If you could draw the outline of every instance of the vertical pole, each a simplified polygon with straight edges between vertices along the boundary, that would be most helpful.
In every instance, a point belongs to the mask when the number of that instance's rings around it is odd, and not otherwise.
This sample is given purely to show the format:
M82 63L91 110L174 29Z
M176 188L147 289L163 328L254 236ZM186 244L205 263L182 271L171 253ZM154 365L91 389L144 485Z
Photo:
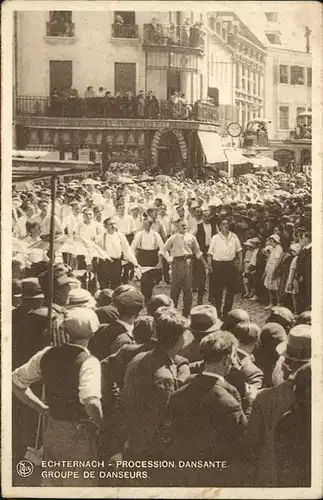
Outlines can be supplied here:
M57 177L54 173L51 178L51 209L50 232L50 239L49 256L50 260L49 265L49 293L48 316L48 329L49 335L52 335L52 307L53 303L54 283L54 270L53 272L54 265L55 251L54 247L55 231L55 205L57 186Z

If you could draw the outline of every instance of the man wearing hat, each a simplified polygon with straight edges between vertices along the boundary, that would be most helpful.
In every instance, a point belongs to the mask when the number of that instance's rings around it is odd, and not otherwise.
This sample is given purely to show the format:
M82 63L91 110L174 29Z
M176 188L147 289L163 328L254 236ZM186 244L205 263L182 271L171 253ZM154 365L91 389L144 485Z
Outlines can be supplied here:
M307 309L311 305L312 299L312 253L311 232L306 230L303 234L301 242L302 248L298 256L296 267L296 274L298 281L299 285L300 299L300 311Z
M277 487L276 464L274 450L274 433L277 425L282 417L291 407L295 403L294 380L294 375L299 368L311 360L311 327L307 325L297 325L290 330L287 341L277 345L277 352L283 359L282 367L285 380L277 386L261 391L255 400L245 439L246 453L246 485L251 485L259 487Z
M12 365L14 369L28 361L28 359L40 349L44 348L47 344L45 337L39 330L37 318L38 319L37 315L33 314L43 303L44 297L37 278L29 278L21 280L21 305L12 311ZM24 457L27 446L30 446L30 436L36 431L37 423L37 417L34 411L28 408L15 398L12 402L12 415L14 431L12 435L13 457L16 464ZM40 395L40 386L33 389ZM20 425L23 418L25 425Z
M21 401L41 414L47 416L43 438L44 460L52 460L56 461L67 460L93 460L97 459L96 427L102 425L101 392L101 373L99 361L88 351L87 346L90 339L99 326L98 319L93 311L81 308L76 308L67 314L64 321L64 325L69 341L63 345L54 347L50 346L36 353L26 364L21 366L14 371L12 377L14 393ZM62 486L97 485L97 479L84 479L82 471L78 466L70 470L79 471L78 478L56 479L45 478L43 485L50 486ZM40 400L32 391L29 386L41 380L45 385L46 403Z
M102 324L100 328L91 341L89 348L92 354L101 360L118 351L122 345L136 343L132 333L134 323L140 312L144 306L144 297L140 291L135 287L130 285L120 285L114 292L112 298L112 303L117 309L119 315L118 319L110 324Z
M208 334L218 330L221 326L221 322L218 318L216 307L209 305L199 305L192 308L190 316L190 330L194 338L188 344L184 346L180 353L184 357L191 363L201 360L200 347L200 340Z

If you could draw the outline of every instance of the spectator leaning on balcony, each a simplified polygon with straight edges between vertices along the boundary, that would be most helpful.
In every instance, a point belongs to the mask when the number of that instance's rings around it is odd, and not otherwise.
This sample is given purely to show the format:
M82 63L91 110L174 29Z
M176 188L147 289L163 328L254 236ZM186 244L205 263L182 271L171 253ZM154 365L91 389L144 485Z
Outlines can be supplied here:
M154 96L152 91L150 90L146 98L145 103L145 113L148 119L149 118L157 118L159 114L159 104L157 98Z
M144 92L142 89L137 96L136 98L137 104L137 113L139 117L140 118L144 118L145 112L145 101Z
M106 89L103 88L105 87L100 86L96 93L95 97L101 98L105 97L106 93Z
M91 98L95 97L95 94L92 86L88 86L85 91L84 94L84 98Z

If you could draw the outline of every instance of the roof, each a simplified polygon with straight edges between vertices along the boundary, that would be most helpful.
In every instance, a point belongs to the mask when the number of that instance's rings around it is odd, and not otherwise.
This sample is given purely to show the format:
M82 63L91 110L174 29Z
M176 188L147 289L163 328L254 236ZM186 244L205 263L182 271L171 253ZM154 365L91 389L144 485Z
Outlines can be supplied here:
M68 161L37 159L29 159L13 158L12 163L12 176L13 182L38 180L51 177L54 174L58 176L67 175L78 175L86 173L87 174L99 171L100 165L92 162Z

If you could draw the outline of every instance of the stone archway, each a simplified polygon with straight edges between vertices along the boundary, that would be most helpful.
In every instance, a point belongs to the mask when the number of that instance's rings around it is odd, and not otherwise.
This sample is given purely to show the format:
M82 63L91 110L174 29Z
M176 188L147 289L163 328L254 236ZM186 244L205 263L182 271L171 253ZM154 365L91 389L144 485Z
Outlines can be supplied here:
M176 130L162 129L156 132L152 141L151 147L151 151L152 163L153 167L157 167L158 153L158 146L160 142L161 138L164 133L169 132L173 133L177 139L179 146L181 154L182 162L186 162L188 154L187 150L187 146L182 131L175 129Z

